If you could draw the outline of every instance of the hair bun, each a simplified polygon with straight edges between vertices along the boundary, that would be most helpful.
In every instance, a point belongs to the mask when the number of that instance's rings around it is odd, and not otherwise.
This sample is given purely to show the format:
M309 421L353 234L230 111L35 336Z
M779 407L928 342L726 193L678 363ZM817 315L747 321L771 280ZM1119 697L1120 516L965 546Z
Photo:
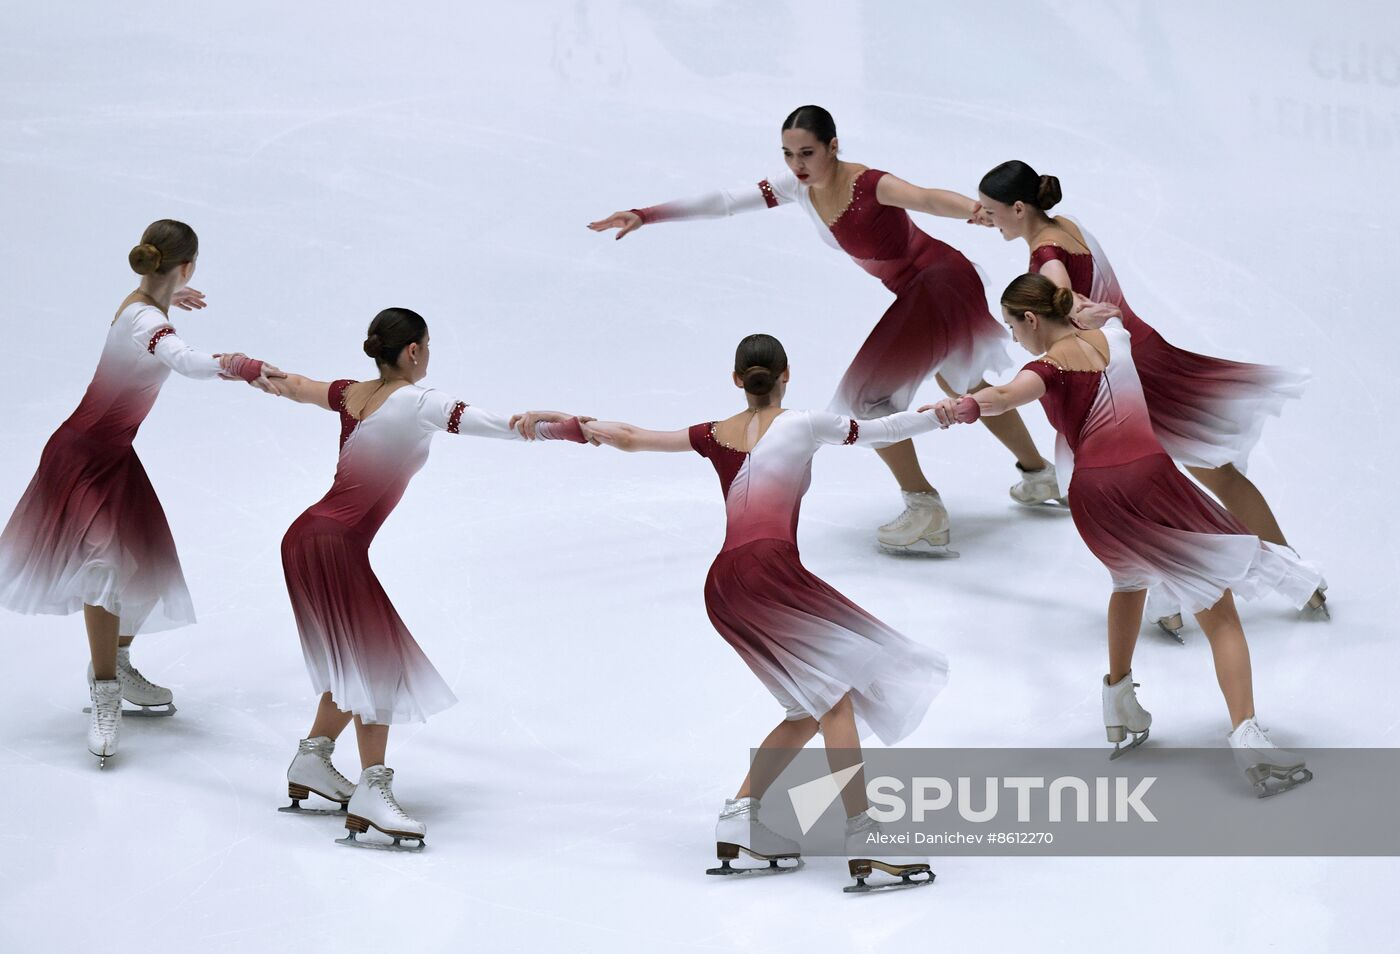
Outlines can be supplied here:
M777 375L768 367L759 365L746 368L742 375L744 390L748 393L758 396L768 395L772 390L777 380Z
M1036 206L1043 211L1049 209L1062 200L1062 192L1058 178L1050 175L1041 175L1037 193Z
M1066 318L1073 311L1076 300L1072 290L1059 286L1055 291L1052 300L1052 310L1057 317Z
M363 351L367 356L376 360L380 358L383 352L383 344L379 334L369 334L363 344Z
M130 252L128 258L130 266L138 275L147 275L156 272L159 268L163 257L158 247L149 243L142 243L135 246Z

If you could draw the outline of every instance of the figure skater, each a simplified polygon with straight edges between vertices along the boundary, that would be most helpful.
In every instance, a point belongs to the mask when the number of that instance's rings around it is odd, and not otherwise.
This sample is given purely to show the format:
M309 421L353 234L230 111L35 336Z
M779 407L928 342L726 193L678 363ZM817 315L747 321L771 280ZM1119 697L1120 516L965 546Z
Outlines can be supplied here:
M952 396L983 386L985 373L1009 367L1004 334L988 310L984 288L976 269L959 251L919 230L906 210L966 220L978 213L977 203L953 192L917 187L888 173L839 159L835 122L824 108L808 105L795 110L782 124L782 149L789 171L741 191L711 193L691 199L617 213L589 225L595 231L617 229L619 239L645 224L722 216L797 202L806 211L824 243L847 254L897 296L854 357L828 410L861 420L907 410L919 386L931 375ZM906 507L898 518L878 528L877 539L885 549L945 552L950 540L948 516L940 497L921 469L911 441L875 448L900 485ZM1043 459L1018 415L986 422L989 429L1015 455L1021 476L1009 493L1020 503L1033 506L1062 498L1053 466Z
M562 439L584 442L578 419L555 412L533 412L510 420L419 385L429 370L429 333L424 318L409 309L389 307L371 321L362 349L379 370L375 379L325 382L291 374L274 382L277 394L337 413L341 423L339 460L331 490L291 525L280 546L285 576L311 682L321 697L312 725L288 770L289 811L306 813L299 803L313 792L347 811L345 845L422 850L427 826L401 809L392 790L393 770L384 766L390 724L421 720L455 703L455 697L406 628L370 566L368 550L378 529L397 505L409 482L426 461L432 436L439 432L505 439ZM352 783L332 765L333 744L353 717L362 769L358 784ZM371 828L393 838L392 845L355 837Z
M1115 304L1132 339L1133 355L1155 432L1167 453L1190 471L1232 514L1260 539L1282 546L1289 545L1265 497L1245 475L1247 460L1269 415L1278 416L1286 399L1300 396L1308 376L1284 368L1236 362L1189 352L1172 345L1127 306L1111 265L1094 237L1072 218L1047 214L1063 195L1055 176L1040 176L1026 163L1014 160L1000 164L985 175L979 186L983 223L996 227L1007 240L1022 238L1031 250L1031 270L1094 301ZM1183 623L1179 608L1153 597L1149 610L1164 632L1179 640ZM1324 583L1306 604L1312 613L1326 616Z
M908 440L939 425L932 415L906 411L864 421L828 412L783 409L782 402L790 375L786 353L776 338L756 333L739 342L732 381L745 392L747 410L719 421L665 433L616 422L584 423L586 437L628 451L694 451L709 459L718 473L727 511L727 537L709 572L703 592L710 621L787 712L764 740L750 773L721 811L716 830L717 854L723 863L709 874L732 874L747 870L729 864L742 852L777 869L779 860L800 860L799 845L768 828L759 817L760 799L800 749L821 730L834 773L861 763L860 736L871 730L888 746L902 740L920 723L930 703L946 681L947 663L943 655L895 632L808 571L801 563L795 539L800 502L809 485L812 458L823 444L874 446ZM846 811L848 867L856 882L847 890L867 890L869 878L894 887L933 880L926 859L881 860L868 849L878 825L869 815L863 773L857 771L841 793Z
M1129 733L1134 748L1147 738L1152 717L1138 703L1131 669L1147 588L1158 588L1196 618L1211 644L1217 677L1231 718L1230 744L1241 767L1262 796L1281 792L1311 778L1302 758L1274 746L1255 718L1249 652L1233 596L1253 598L1276 589L1302 607L1316 588L1320 575L1287 548L1259 539L1177 470L1154 431L1126 332L1113 306L1098 305L1082 316L1102 323L1102 330L1082 330L1070 321L1076 296L1044 275L1026 274L1012 281L1000 299L1013 338L1036 357L1008 385L984 389L960 400L943 400L934 408L942 423L969 422L1039 400L1072 456L1072 470L1064 466L1071 515L1086 545L1111 573L1113 587L1107 617L1109 666L1102 687L1105 728L1117 758Z
M167 314L171 306L196 311L207 304L202 293L188 286L199 254L196 232L181 221L161 220L151 223L127 258L131 267L141 278L139 287L125 298L111 324L92 382L76 409L46 443L36 472L0 538L0 604L19 613L67 615L83 610L91 658L88 674L91 705L87 744L102 768L118 751L123 699L138 707L133 713L166 715L174 713L173 692L148 680L130 661L134 636L193 624L196 618L165 514L132 443L172 370L191 378L232 377L267 390L276 369L240 354L206 354L191 348L176 334Z

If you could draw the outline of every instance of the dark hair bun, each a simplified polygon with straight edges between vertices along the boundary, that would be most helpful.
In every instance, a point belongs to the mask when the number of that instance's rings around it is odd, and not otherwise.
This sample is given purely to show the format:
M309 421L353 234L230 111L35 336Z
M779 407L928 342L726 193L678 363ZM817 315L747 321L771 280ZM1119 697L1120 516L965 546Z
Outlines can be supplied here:
M778 375L768 368L761 366L754 366L745 370L742 375L744 390L748 393L758 396L766 395L771 392L777 380Z
M161 251L155 245L143 242L134 247L129 253L128 259L130 266L136 274L143 276L154 273L159 269L162 259Z
M1052 309L1055 315L1060 318L1066 318L1074 308L1076 299L1072 290L1059 286L1055 291L1052 300Z
M363 344L364 353L369 357L377 360L381 357L383 350L383 342L378 334L369 334Z
M1048 210L1061 201L1062 193L1058 178L1049 174L1040 176L1035 205L1042 210Z

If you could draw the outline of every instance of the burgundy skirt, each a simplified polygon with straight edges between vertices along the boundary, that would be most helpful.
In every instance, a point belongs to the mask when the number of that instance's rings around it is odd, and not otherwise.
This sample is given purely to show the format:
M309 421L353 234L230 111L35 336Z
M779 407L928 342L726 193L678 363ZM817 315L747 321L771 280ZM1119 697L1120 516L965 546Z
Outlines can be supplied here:
M65 425L56 430L43 450L38 469L0 538L0 605L25 614L72 614L86 605L98 606L119 618L119 634L127 635L164 630L195 623L195 614L164 511L137 454L129 444L106 444Z
M1309 377L1306 373L1273 366L1236 362L1198 354L1175 347L1155 333L1134 337L1132 351L1155 433L1169 456L1185 465L1213 469L1230 463L1242 472L1269 416L1280 416L1285 401L1301 396Z
M1194 614L1215 605L1227 589L1248 600L1278 591L1300 608L1310 599L1322 575L1289 549L1261 541L1189 480L1165 454L1153 454L1118 466L1075 468L1069 492L1070 511L1085 544L1110 571L1115 591L1160 588L1159 598L1174 601L1184 612Z
M786 540L762 539L719 553L705 582L705 604L712 624L792 717L822 717L849 692L862 735L871 730L886 744L896 744L918 726L934 696L947 682L948 663L943 654L913 642L879 621L807 570L800 561L796 546Z
M421 720L456 703L456 698L410 634L372 570L368 555L369 540L344 523L307 512L295 521L284 536L281 548L285 577L313 689L319 693L329 692L340 710L354 713L367 723L388 724Z
M907 410L917 389L937 373L958 393L964 393L987 374L1010 366L1005 328L989 313L983 284L974 266L956 250L949 248L941 259L918 273L900 292L862 345L842 379L828 410L865 420Z

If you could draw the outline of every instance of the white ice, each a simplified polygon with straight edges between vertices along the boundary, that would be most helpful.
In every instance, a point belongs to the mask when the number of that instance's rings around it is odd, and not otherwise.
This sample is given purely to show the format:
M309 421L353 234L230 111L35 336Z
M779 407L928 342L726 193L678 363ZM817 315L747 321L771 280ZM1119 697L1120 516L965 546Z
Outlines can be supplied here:
M795 210L641 231L619 244L583 228L593 217L780 171L778 125L791 107L816 101L835 113L845 155L917 182L969 192L992 164L1018 157L1063 180L1066 210L1090 225L1113 257L1130 302L1175 343L1215 354L1312 368L1310 393L1267 428L1250 467L1298 549L1327 569L1335 620L1309 625L1279 602L1246 606L1261 720L1288 746L1396 746L1395 376L1400 145L1400 15L1374 0L1226 4L677 2L169 5L18 3L6 9L0 60L0 211L9 409L1 420L0 510L20 498L47 437L81 397L115 307L134 282L123 258L149 220L176 216L200 231L197 279L212 305L176 323L196 347L243 350L321 379L371 373L358 345L370 316L389 304L419 309L433 328L432 384L493 410L552 407L674 428L733 412L727 365L738 337L758 329L780 335L793 357L792 406L824 407L844 365L890 299L879 284L821 244ZM0 950L331 951L1014 950L1360 949L1390 943L1395 859L935 859L936 887L875 898L843 897L837 861L755 885L707 880L714 815L779 710L706 622L700 588L724 526L717 479L704 460L443 438L372 551L382 582L462 702L426 726L395 728L390 745L400 799L429 825L428 852L402 857L337 848L338 820L280 816L286 767L314 709L281 577L277 546L286 526L330 484L338 422L235 385L171 379L137 445L166 507L201 618L196 628L138 639L134 657L152 679L174 687L181 712L171 720L126 720L119 759L101 773L83 746L85 645L80 619L5 616L0 748ZM1006 496L1012 460L981 428L921 437L918 448L951 511L959 561L893 560L874 551L872 529L899 509L892 481L872 453L831 447L820 454L799 537L808 566L895 627L949 654L953 678L909 746L1102 746L1098 696L1107 579L1063 517L1019 511ZM1228 726L1203 637L1193 625L1183 648L1144 632L1136 669L1160 745L1223 745ZM1024 248L955 221L919 220L981 263L993 295L1025 265ZM1047 452L1050 429L1034 407L1025 416ZM348 735L338 762L357 766Z

